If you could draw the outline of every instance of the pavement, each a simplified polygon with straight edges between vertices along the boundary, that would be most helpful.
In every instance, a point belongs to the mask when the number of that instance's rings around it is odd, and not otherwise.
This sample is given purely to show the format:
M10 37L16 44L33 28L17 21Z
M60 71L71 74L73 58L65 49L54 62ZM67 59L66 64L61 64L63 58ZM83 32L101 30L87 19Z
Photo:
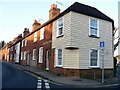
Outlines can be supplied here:
M33 67L25 66L17 64L14 64L14 66L15 66L19 69L26 71L41 77L48 80L58 84L70 85L78 87L86 88L90 88L91 86L91 88L104 87L110 87L119 86L120 88L120 77L116 77L107 79L106 78L104 83L101 83L101 79L88 79L82 78L75 76L59 76L54 73L50 72L40 69ZM12 64L14 63L9 63Z

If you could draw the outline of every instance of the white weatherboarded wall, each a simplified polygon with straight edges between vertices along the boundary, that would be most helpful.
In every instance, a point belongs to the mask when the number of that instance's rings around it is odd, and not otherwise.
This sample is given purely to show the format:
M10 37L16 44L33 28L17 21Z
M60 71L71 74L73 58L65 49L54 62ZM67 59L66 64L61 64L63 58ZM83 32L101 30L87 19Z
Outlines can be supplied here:
M19 63L20 51L20 42L16 44L16 55L15 62L18 63Z
M63 16L64 20L64 35L61 37L57 38L56 36L57 24L57 20L53 22L53 27L52 44L52 48L63 48L63 68L81 69L89 69L89 51L92 47L93 48L100 50L100 67L102 67L101 56L101 50L99 46L99 42L104 40L105 42L105 53L104 57L105 61L105 65L104 65L106 69L110 69L113 68L113 46L112 27L112 23L108 21L103 20L95 18L96 19L99 21L99 26L100 38L93 38L89 37L89 20L90 16L85 15L73 12L69 12ZM76 47L79 49L66 49L66 47ZM92 18L94 18L93 16Z

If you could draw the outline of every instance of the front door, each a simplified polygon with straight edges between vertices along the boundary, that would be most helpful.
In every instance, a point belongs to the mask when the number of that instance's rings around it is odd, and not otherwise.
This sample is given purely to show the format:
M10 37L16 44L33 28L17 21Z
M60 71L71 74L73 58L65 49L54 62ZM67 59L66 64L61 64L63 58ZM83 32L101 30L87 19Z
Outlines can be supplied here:
M49 70L49 55L50 51L48 50L47 49L46 56L46 70Z

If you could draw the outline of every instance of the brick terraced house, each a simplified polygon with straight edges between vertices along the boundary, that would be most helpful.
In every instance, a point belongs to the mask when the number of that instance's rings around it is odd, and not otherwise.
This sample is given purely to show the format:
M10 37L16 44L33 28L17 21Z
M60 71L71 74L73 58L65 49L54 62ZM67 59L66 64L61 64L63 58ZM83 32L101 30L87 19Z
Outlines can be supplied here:
M10 44L8 43L4 45L0 50L0 60L3 60L9 62L9 48Z
M15 40L11 41L11 45L9 47L9 61L14 63L18 63L19 65L20 61L20 58L21 54L20 56L21 48L21 44L22 34L21 34L17 37L13 39Z
M104 41L105 43L105 48L104 53L105 51L104 59L105 77L112 77L113 75L113 37L114 21L110 18L101 12L97 9L93 7L76 2L73 4L64 11L60 13L60 9L54 4L52 4L50 9L49 12L49 20L43 24L38 23L35 19L32 26L32 32L29 32L29 29L25 28L23 34L23 38L16 43L21 42L20 51L19 55L20 59L16 61L18 61L21 65L28 65L30 66L39 68L53 72L59 75L72 76L78 76L88 78L92 78L95 76L96 78L100 78L101 76L102 61L101 56L101 50L99 45L100 41Z

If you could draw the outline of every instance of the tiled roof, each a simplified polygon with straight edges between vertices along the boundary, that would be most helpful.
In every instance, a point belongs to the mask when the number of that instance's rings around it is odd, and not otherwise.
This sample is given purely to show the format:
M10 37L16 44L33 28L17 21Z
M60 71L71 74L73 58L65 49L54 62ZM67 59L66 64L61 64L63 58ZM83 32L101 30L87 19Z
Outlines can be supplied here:
M76 2L68 8L65 10L68 11L66 10L70 11L68 10L72 11L83 14L94 17L105 20L110 21L112 22L113 20L100 11L97 9L93 7L86 5Z

